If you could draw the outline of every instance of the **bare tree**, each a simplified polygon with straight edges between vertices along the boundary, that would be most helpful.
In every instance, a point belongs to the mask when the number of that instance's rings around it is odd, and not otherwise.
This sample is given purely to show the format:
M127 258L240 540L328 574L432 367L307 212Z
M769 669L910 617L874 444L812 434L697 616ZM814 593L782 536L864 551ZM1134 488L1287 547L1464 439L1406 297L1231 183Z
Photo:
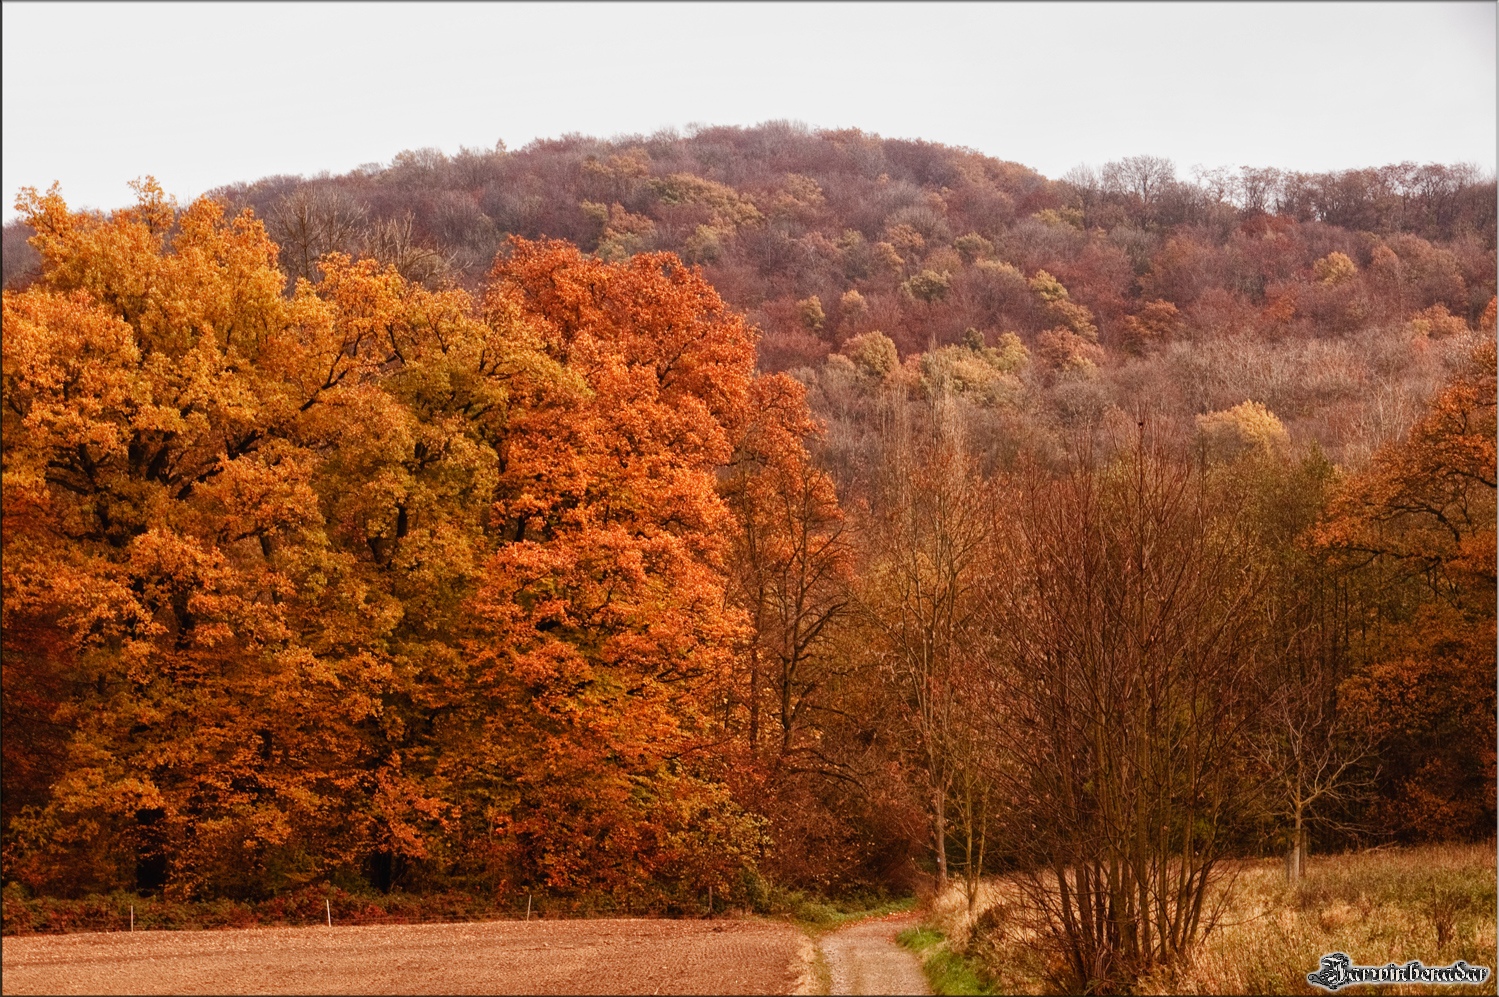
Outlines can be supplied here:
M1206 487L1183 450L1152 438L1142 421L1138 437L1116 460L1094 464L1085 447L1065 475L1028 471L1016 519L1018 551L1013 586L994 612L1006 647L995 672L1005 686L1013 772L1004 785L1012 806L1011 840L1029 866L1020 878L1030 900L1060 945L1067 967L1058 983L1072 992L1107 992L1186 952L1212 923L1207 890L1227 845L1226 832L1247 809L1252 789L1241 761L1249 745L1250 691L1257 645L1259 572L1245 548L1240 512L1232 496Z
M986 635L981 646L968 648L972 665L953 673L953 727L948 740L953 775L950 795L953 803L955 828L962 851L963 886L969 912L974 913L996 823L996 812L1003 810L1001 791L996 788L1004 782L1001 772L1011 764L1003 741L1008 713L983 649L991 644ZM995 579L991 567L989 583Z
M1214 203L1233 202L1238 192L1238 179L1228 167L1208 168L1198 163L1192 170L1193 179Z
M276 204L267 217L268 232L281 248L280 262L291 278L317 279L316 264L321 257L331 252L353 252L357 247L365 222L365 209L349 195L335 188L299 187Z
M1103 189L1102 183L1098 170L1087 164L1079 164L1066 172L1061 178L1062 182L1070 187L1085 211L1089 210L1096 204Z
M1142 205L1148 209L1158 200L1164 188L1175 180L1175 167L1172 161L1163 157L1138 155L1107 163L1103 168L1101 177L1104 189L1111 192L1131 194L1139 198Z
M1279 170L1272 168L1258 168L1243 166L1240 171L1237 187L1239 206L1244 212L1252 214L1267 213L1275 206L1282 179Z
M420 244L414 234L414 217L409 211L399 217L378 221L366 230L362 248L364 253L384 264L394 267L401 276L410 281L431 285L440 280L451 271L454 260L451 251L440 251Z
M990 510L974 459L967 452L956 420L945 414L946 401L939 399L927 432L915 432L907 419L898 419L888 445L887 468L872 510L870 562L862 609L882 641L876 654L905 707L905 718L916 743L928 795L939 891L949 878L949 800L962 768L964 722L959 675L982 667L984 587L992 576L984 561L991 524ZM967 821L970 852L977 824Z
M1337 707L1335 688L1325 681L1284 681L1270 693L1263 708L1261 736L1257 740L1257 753L1267 776L1267 795L1270 814L1288 825L1287 878L1294 884L1302 879L1308 846L1308 831L1315 821L1330 821L1327 810L1357 798L1372 781L1365 764L1374 754L1375 744L1366 727Z

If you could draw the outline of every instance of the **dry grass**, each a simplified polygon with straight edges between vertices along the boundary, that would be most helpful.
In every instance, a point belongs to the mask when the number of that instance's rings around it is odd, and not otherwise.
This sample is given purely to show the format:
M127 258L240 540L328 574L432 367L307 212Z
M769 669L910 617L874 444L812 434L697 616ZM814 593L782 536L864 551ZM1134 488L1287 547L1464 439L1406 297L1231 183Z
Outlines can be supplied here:
M1048 941L1026 913L1019 887L1005 878L995 878L983 882L980 886L973 913L969 913L966 896L960 887L951 888L933 900L927 921L947 938L949 948L965 957L997 994L1039 994L1047 992L1044 982L1051 952Z
M1226 901L1218 924L1188 960L1139 981L1139 993L1184 994L1323 994L1304 981L1324 953L1343 951L1357 964L1375 965L1419 959L1427 965L1445 965L1459 959L1496 969L1496 871L1494 843L1377 850L1333 856L1313 856L1301 887L1293 889L1285 880L1283 863L1277 859L1242 861L1227 868L1217 890ZM1024 915L1018 890L1005 879L985 882L973 917L960 890L950 890L934 902L929 922L987 976L998 993L1043 993L1052 946ZM1413 985L1347 988L1339 993L1494 993L1494 977L1483 987Z

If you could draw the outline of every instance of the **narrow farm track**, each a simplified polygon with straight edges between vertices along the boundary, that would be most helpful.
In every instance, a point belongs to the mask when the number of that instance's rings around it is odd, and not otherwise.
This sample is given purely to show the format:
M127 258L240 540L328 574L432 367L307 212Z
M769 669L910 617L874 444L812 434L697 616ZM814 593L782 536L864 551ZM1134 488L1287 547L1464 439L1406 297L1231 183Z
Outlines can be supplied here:
M804 935L789 925L760 921L685 921L616 919L326 928L270 928L222 931L107 933L5 938L3 945L3 994L319 993L360 994L489 993L580 994L784 994L805 986L807 975Z
M926 994L930 992L918 958L895 941L899 932L917 923L917 916L910 914L863 921L827 935L819 943L830 972L832 994Z

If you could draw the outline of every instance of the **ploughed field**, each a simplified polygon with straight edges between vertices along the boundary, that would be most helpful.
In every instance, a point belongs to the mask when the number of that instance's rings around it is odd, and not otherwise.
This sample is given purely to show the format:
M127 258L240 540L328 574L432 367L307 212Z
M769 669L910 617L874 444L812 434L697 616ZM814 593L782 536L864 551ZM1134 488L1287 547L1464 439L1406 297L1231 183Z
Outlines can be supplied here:
M630 994L675 993L784 994L805 986L810 961L803 935L792 926L762 921L710 921L604 919L419 925L112 933L8 937L2 942L4 994L169 993L607 993Z

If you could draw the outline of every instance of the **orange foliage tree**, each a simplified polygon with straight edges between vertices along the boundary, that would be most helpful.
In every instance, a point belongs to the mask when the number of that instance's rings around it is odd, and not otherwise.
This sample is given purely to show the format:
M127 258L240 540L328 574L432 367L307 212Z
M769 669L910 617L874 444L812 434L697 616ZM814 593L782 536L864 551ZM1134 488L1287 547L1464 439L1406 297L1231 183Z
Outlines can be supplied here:
M1344 684L1348 706L1369 725L1381 744L1385 770L1379 823L1409 839L1492 833L1495 810L1495 342L1486 338L1405 439L1386 448L1335 497L1313 539L1340 566L1359 574L1372 594L1366 601L1369 666Z
M163 251L176 214L154 186L146 184L137 207L104 220L69 213L57 194L23 196L46 268L41 285L5 299L5 617L70 651L59 664L72 691L48 720L76 729L66 764L44 811L18 821L33 848L24 849L23 876L45 882L52 857L88 854L72 875L87 886L118 880L132 861L142 883L161 885L167 851L177 852L183 869L211 864L217 838L231 837L252 853L284 836L293 811L317 811L322 797L317 777L298 779L278 801L263 794L257 757L267 751L318 753L319 746L296 715L320 698L318 684L296 681L298 647L290 647L283 597L291 582L274 562L275 548L299 562L319 555L306 448L283 431L267 439L266 427L300 416L295 399L243 367L293 325L298 307L282 300L273 247L256 224L223 226L216 207L204 201L182 215L173 253Z
M180 210L147 180L134 207L105 217L71 212L56 191L21 197L44 267L33 287L4 297L4 591L6 718L44 732L43 753L5 771L7 875L39 890L70 892L126 886L191 895L256 895L314 880L363 875L380 888L436 882L582 889L656 882L665 891L725 887L756 839L756 823L730 801L709 747L723 732L714 718L745 621L726 601L725 545L732 521L715 483L752 406L753 339L700 277L666 254L611 267L559 244L517 243L480 304L459 290L427 290L374 263L331 254L288 295L274 245L248 212L231 220L209 199Z
M754 838L754 823L727 798L713 745L723 734L713 710L723 699L745 620L726 603L724 560L730 516L716 489L716 468L728 462L748 401L755 354L749 330L697 273L668 254L640 255L612 267L565 244L518 242L492 272L487 311L518 316L537 332L543 353L566 369L570 380L516 420L503 460L489 527L502 541L485 563L476 601L476 633L467 644L476 683L484 692L484 763L470 768L486 784L487 815L504 844L495 855L511 875L562 887L595 884L621 887L645 877L683 877L691 889L722 888Z

